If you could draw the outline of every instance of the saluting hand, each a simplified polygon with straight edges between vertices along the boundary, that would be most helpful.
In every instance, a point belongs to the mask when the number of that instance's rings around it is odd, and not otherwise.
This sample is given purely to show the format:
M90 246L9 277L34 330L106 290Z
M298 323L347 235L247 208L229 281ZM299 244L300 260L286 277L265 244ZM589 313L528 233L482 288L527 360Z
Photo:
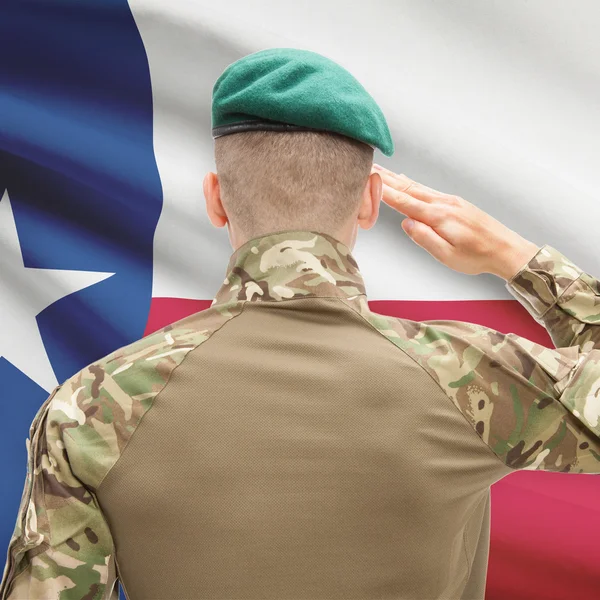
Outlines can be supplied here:
M414 181L402 174L397 174L379 165L374 165L372 172L381 174L383 182L383 202L410 218L402 220L402 228L414 242L423 248L441 263L456 271L469 274L491 273L509 281L538 252L539 248L474 205L458 196L441 192Z

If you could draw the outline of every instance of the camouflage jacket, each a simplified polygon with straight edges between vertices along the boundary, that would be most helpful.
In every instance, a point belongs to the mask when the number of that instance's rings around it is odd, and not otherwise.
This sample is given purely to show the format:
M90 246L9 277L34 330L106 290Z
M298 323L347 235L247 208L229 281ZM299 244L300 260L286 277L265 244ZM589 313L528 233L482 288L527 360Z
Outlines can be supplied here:
M210 308L178 321L87 366L55 389L39 410L30 427L26 481L0 589L0 599L116 599L117 569L113 534L97 499L97 491L122 454L158 395L168 386L173 373L191 351L208 340L222 325L238 317L247 303L277 302L316 296L338 299L428 373L489 449L508 468L600 474L600 282L577 267L553 247L546 245L505 285L509 291L549 333L556 348L550 349L514 334L506 334L469 322L442 320L420 322L385 316L370 310L361 273L348 248L329 235L315 231L283 231L250 240L232 254L225 279Z

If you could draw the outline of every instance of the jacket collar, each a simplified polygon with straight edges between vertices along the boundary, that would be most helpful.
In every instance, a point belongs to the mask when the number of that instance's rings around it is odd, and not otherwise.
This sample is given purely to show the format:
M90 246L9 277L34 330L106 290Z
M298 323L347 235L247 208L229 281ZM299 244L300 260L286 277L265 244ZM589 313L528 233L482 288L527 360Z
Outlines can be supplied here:
M225 280L217 292L211 305L228 305L241 301L277 301L309 297L343 297L351 299L357 296L366 296L365 286L357 264L348 247L340 241L326 233L310 230L287 230L267 234L249 240L237 249L230 257Z

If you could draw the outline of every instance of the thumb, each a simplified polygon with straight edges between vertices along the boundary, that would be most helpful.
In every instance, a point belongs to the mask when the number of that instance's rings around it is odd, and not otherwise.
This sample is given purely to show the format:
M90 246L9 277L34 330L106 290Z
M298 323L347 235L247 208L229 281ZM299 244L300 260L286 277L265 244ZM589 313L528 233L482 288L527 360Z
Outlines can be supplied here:
M452 249L452 245L440 236L427 224L407 218L402 221L402 228L416 244L420 246L428 252L435 258L443 263L449 258Z

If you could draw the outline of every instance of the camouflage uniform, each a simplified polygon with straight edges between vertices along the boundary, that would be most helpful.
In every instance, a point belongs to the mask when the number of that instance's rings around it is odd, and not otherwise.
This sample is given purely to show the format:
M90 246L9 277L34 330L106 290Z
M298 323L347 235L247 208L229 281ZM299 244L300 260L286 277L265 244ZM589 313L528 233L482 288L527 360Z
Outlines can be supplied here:
M440 320L420 322L377 314L369 309L363 279L349 249L331 236L315 231L282 231L251 240L232 254L226 277L210 308L178 321L91 364L56 388L40 409L29 430L27 479L0 589L0 599L115 599L118 576L131 598L336 598L393 596L399 598L483 598L489 529L489 485L517 469L600 474L600 283L547 244L505 286L548 331L556 347L552 350L522 337L466 322Z

